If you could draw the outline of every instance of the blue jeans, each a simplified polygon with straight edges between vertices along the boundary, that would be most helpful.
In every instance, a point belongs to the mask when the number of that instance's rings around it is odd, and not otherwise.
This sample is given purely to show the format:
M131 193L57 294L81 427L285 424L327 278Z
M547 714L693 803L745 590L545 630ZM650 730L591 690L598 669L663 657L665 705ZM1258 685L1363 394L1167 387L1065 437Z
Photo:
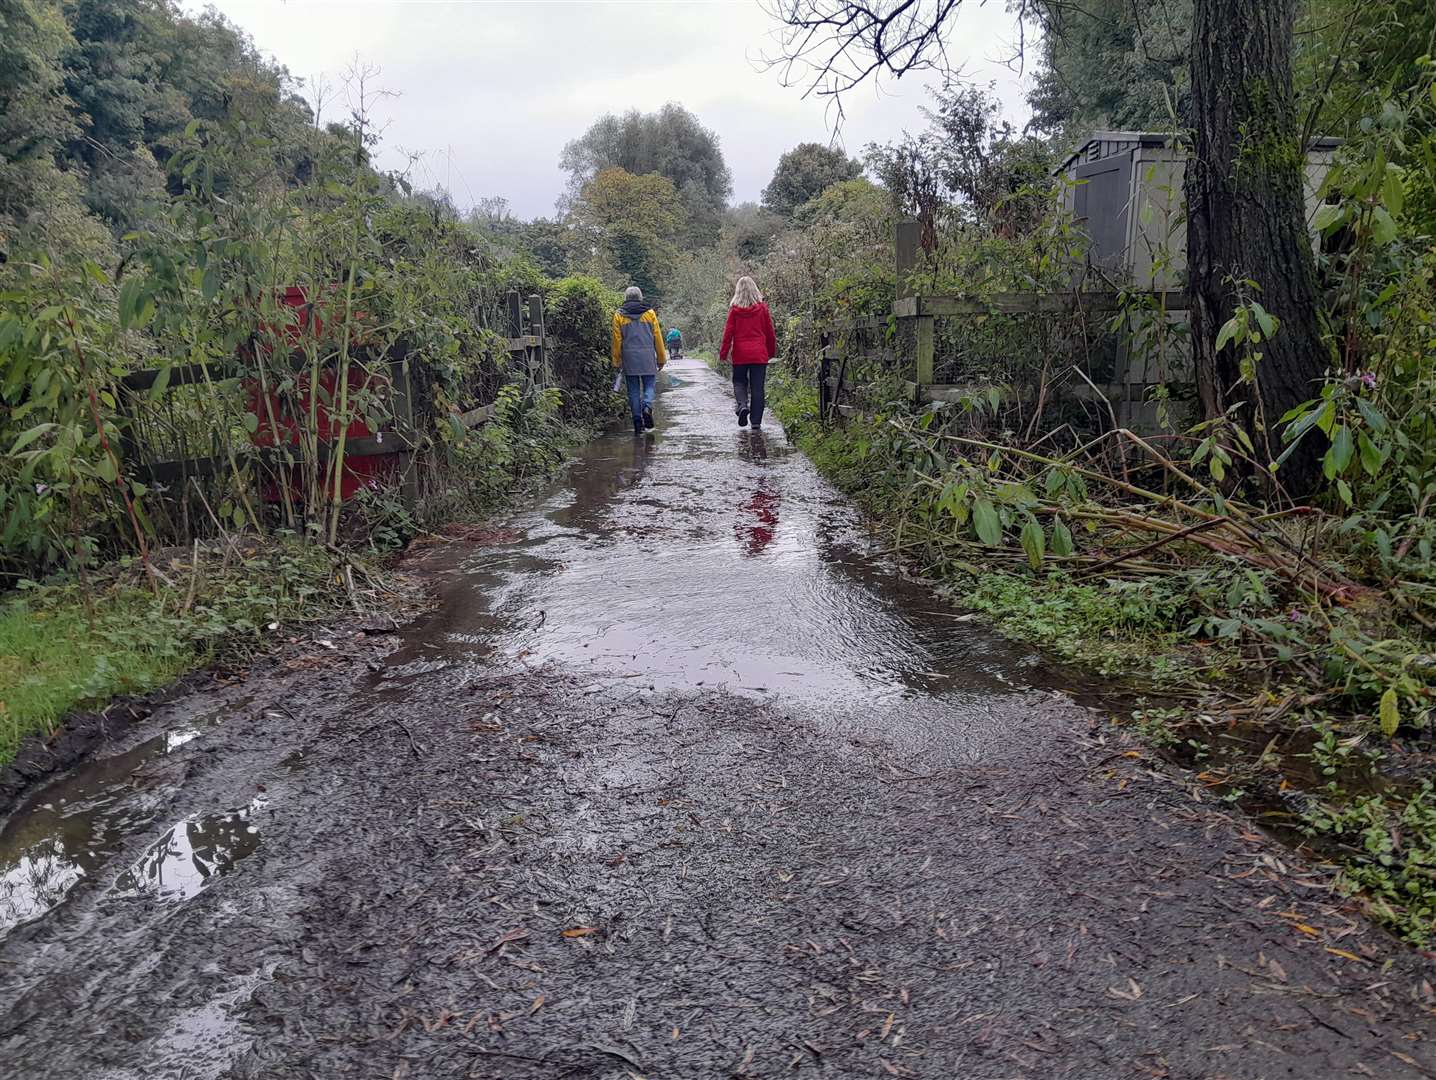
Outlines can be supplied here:
M656 375L626 375L626 381L628 398L633 419L637 421L642 419L644 408L651 408L654 402L656 386Z

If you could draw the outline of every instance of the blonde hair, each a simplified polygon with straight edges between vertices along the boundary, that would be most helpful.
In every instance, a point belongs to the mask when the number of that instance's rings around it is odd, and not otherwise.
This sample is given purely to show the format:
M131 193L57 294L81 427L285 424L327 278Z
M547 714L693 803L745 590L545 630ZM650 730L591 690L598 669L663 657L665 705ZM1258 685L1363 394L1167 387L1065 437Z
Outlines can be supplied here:
M762 296L752 278L744 275L737 280L734 294L730 303L730 307L748 307L762 302Z

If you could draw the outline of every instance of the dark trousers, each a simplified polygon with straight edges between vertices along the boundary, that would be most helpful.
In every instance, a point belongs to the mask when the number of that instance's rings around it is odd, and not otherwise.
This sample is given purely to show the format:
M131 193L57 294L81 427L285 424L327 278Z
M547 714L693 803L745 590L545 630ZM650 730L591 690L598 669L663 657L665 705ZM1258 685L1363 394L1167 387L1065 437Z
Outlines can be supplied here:
M766 364L734 364L733 369L733 384L735 401L738 411L746 408L750 411L751 423L756 426L761 424L765 405Z

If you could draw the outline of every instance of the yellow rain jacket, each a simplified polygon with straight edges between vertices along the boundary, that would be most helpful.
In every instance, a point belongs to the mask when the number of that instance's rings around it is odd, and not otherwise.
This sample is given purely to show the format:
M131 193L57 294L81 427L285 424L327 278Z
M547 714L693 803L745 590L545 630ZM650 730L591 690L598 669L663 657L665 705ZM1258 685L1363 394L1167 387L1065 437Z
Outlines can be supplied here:
M667 363L667 352L657 314L643 301L629 301L615 312L612 323L611 346L612 367L628 375L653 375Z

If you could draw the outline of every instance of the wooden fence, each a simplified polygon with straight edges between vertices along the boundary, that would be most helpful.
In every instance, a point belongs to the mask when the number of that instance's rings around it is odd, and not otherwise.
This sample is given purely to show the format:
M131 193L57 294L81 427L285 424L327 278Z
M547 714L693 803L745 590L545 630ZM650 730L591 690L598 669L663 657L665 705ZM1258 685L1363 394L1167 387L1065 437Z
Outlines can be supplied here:
M130 372L120 379L117 408L126 421L122 426L122 449L133 479L182 489L193 480L220 475L235 467L228 454L150 461L138 425L141 394L153 394L163 378L160 394L186 386L211 384L247 378L253 374L242 362L226 360L207 364L192 364ZM413 510L419 495L419 457L425 436L415 419L411 359L396 353L385 360L390 395L389 426L366 437L346 437L343 451L346 459L394 455L397 461L398 486L406 506ZM527 387L543 387L551 381L542 297L536 294L524 299L515 289L507 294L507 351L519 364ZM250 445L235 449L237 464L273 473L283 465L302 465L305 456L302 446L265 447ZM454 419L469 430L493 420L497 406L493 401L454 411ZM316 442L316 454L321 463L329 460L334 450L327 441Z
M1141 304L1164 314L1185 312L1190 304L1184 292L1123 291L1005 292L978 297L918 294L913 283L918 265L920 227L916 221L903 221L897 227L895 248L898 294L889 315L861 318L825 328L819 335L818 377L820 414L825 422L853 412L856 406L842 401L850 370L863 361L907 368L907 392L914 402L957 401L987 388L980 385L936 380L937 320L995 316L1110 316ZM1137 384L1122 379L1101 384L1080 382L1063 390L1069 398L1089 401L1128 398Z

